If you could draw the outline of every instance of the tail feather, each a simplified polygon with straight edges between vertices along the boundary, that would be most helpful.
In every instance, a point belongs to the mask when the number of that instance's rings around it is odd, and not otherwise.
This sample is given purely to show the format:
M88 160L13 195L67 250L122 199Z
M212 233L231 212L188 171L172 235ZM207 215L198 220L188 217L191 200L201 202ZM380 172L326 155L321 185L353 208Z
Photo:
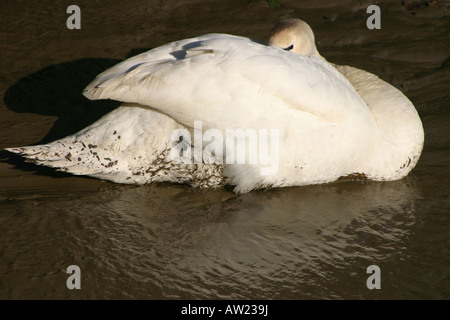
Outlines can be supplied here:
M138 105L124 104L88 127L75 134L50 143L42 145L9 148L5 150L19 155L29 162L39 165L50 167L60 171L78 175L85 175L120 183L136 183L140 184L157 179L164 179L164 177L153 176L151 172L159 168L158 156L167 151L171 143L171 136L174 130L182 127L175 121L164 115ZM169 174L166 179L171 179Z
M171 149L174 145L187 144L185 150L190 147L190 139L187 134L180 139L178 134L184 134L187 129L166 115L138 105L124 104L81 131L65 138L43 145L9 148L5 149L23 157L26 161L76 175L85 175L118 183L133 184L142 184L156 182L166 182L187 183L200 187L216 187L223 184L223 165L200 165L196 163L182 163L172 162ZM171 140L175 132L178 140Z
M50 167L57 169L59 171L67 172L78 175L91 175L106 171L107 167L101 162L97 152L91 152L79 146L73 140L72 142L59 140L49 144L43 145L12 148L6 148L7 151L17 154L24 158L27 162ZM110 164L109 168L113 166ZM107 164L111 162L110 160Z

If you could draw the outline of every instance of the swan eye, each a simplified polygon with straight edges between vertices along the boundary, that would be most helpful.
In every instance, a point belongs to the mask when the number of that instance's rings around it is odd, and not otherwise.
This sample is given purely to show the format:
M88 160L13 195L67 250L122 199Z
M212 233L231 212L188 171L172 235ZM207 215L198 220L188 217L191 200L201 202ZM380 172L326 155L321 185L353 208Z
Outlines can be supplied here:
M294 46L292 43L291 45L283 49L283 50L288 51L292 50Z

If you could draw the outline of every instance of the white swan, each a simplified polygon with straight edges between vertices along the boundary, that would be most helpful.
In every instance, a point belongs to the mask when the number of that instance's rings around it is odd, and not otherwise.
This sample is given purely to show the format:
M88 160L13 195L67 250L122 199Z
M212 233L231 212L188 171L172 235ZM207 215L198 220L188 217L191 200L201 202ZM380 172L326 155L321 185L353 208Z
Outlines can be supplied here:
M257 43L247 38L223 34L211 34L169 43L124 61L100 74L83 92L89 99L115 99L126 103L78 133L46 145L6 149L37 163L75 174L91 176L116 182L141 184L162 181L185 183L195 186L214 187L227 183L235 186L235 192L247 192L256 188L304 185L330 182L347 175L362 174L372 180L395 180L406 176L418 161L423 146L424 134L420 119L413 105L401 92L372 74L347 66L333 66L318 54L311 28L301 20L291 19L280 22L272 31L268 46ZM176 144L186 144L185 148L190 148L189 140L181 135L179 140L174 142L172 134L176 129L188 129L191 134L196 120L201 122L204 130L213 128L223 133L230 129L270 129L279 132L277 161L279 168L276 173L268 175L261 174L263 163L251 164L235 164L175 163L169 155Z

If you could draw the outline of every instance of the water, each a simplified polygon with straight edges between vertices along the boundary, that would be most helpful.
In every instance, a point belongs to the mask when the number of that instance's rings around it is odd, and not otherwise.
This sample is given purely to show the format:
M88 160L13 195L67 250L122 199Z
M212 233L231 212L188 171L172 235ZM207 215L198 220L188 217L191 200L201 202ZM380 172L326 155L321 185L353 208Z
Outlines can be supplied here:
M331 62L351 65L373 72L401 89L416 106L423 121L426 137L424 151L418 165L407 178L394 182L341 182L324 185L256 191L237 196L228 189L198 190L178 185L125 186L92 179L59 174L29 165L5 152L0 153L0 297L6 299L335 299L450 299L450 186L449 124L450 119L449 8L432 6L404 8L396 1L382 2L382 30L365 29L365 5L355 1L321 3L322 8L282 0L283 7L271 8L262 1L216 3L168 1L152 5L135 0L124 6L118 0L105 7L98 3L79 1L83 17L81 31L65 30L67 4L44 2L20 7L20 1L8 4L1 13L0 41L5 44L0 65L0 87L4 98L0 108L0 148L50 141L75 132L115 107L113 102L89 102L80 95L81 90L98 72L131 54L177 39L214 31L246 35L263 41L272 26L280 17L299 17L309 22L315 31L319 51ZM66 268L74 264L81 268L81 290L68 290ZM381 290L369 290L366 285L369 265L378 265L381 271Z

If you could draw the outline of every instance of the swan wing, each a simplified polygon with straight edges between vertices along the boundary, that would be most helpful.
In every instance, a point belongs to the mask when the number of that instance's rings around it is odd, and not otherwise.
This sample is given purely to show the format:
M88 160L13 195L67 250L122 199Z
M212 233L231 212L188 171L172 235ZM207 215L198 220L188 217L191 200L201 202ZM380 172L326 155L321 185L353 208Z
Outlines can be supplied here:
M318 58L302 56L258 43L247 38L222 34L211 34L167 44L126 60L100 74L84 91L84 95L90 99L111 99L126 102L136 103L158 109L188 127L193 127L195 120L203 121L204 127L227 128L258 126L273 122L274 115L298 111L313 116L321 121L338 122L346 115L358 113L368 113L367 107L351 85L332 65Z

